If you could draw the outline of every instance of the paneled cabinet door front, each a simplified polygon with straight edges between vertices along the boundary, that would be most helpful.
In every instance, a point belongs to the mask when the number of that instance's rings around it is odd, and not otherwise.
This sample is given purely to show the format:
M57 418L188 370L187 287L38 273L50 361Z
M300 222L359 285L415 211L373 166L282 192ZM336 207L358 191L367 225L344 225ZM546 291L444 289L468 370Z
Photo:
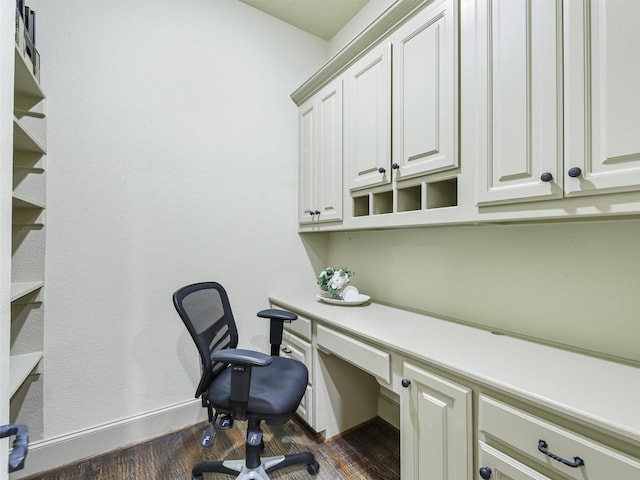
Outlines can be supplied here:
M477 204L502 203L558 198L562 198L562 111L561 106L562 79L560 62L562 58L561 25L561 0L482 0L477 3L475 50L477 93L482 98L478 101L477 126L477 143L474 148L477 159Z
M298 172L299 184L298 188L299 202L299 224L310 223L315 219L315 212L317 208L316 199L316 173L317 143L316 134L317 109L315 97L300 106L298 112L299 145L298 160Z
M392 131L393 154L392 160L399 167L395 175L399 179L458 167L457 131L458 119L457 110L458 42L457 37L458 13L457 0L436 0L399 29L392 37L393 124Z
M436 480L467 480L472 477L471 444L472 440L471 423L471 390L405 362L403 370L403 388L401 394L401 470L403 479Z
M342 81L338 78L300 106L298 114L299 134L299 224L341 220L342 214Z
M390 45L384 42L355 63L345 74L344 98L345 111L344 140L346 170L351 190L387 183L391 181L390 140L391 105L390 56Z
M640 37L637 30L640 23L640 1L600 1L570 0L565 2L565 148L565 192L567 196L640 190L640 53Z
M342 219L342 191L343 185L342 178L343 144L342 125L343 113L342 80L338 79L327 86L318 95L318 125L317 190L318 194L317 201L319 213L318 221L333 221Z

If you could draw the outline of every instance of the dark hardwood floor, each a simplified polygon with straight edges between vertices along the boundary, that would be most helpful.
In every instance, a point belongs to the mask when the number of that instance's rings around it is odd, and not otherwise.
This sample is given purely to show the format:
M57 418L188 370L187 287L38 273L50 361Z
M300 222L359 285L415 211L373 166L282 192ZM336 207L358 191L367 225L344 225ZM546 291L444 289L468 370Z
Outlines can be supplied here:
M376 419L339 437L324 442L323 437L312 432L295 419L282 426L274 427L263 425L265 444L264 456L279 455L307 450L313 453L320 465L320 473L314 477L308 474L304 466L292 466L270 474L272 479L299 479L334 480L339 479L396 480L400 478L399 459L399 431L380 419ZM26 480L191 480L191 466L201 460L235 459L244 457L244 446L246 422L237 422L231 430L219 431L213 447L206 449L200 446L199 439L206 423L198 425L140 444L30 477ZM232 479L229 475L205 474L204 479Z

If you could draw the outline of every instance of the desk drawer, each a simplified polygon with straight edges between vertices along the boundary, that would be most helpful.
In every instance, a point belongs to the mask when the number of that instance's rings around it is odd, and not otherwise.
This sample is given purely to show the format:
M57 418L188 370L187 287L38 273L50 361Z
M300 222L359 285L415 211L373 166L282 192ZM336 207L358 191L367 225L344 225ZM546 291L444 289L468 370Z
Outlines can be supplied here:
M553 471L560 472L569 478L578 480L591 479L640 480L640 461L547 421L481 394L479 401L479 420L480 440L489 443L503 444L548 467ZM544 450L571 463L580 463L573 457L579 457L585 464L574 467L566 465L560 461L549 456L539 450L539 446ZM545 445L538 445L543 440Z
M284 330L292 332L306 340L311 340L311 330L312 332L311 322L309 319L299 316L298 319L291 322L284 322Z
M283 357L295 359L305 364L309 373L309 384L311 384L313 376L312 371L312 348L310 343L303 340L290 332L286 331L283 334L283 341L281 345L280 354Z
M390 382L390 355L385 352L365 343L327 328L321 325L317 325L317 339L318 347L334 354L351 363L359 368L368 372L374 375L388 383Z

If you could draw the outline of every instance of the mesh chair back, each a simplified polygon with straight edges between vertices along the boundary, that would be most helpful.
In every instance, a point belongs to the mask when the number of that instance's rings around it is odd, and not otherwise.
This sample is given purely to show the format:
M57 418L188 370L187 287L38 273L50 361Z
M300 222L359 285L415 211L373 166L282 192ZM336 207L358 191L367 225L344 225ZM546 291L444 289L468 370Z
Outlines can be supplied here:
M194 397L200 397L210 384L227 365L212 361L213 352L227 348L236 348L238 341L238 335L227 294L223 287L215 282L203 282L186 286L176 291L173 296L174 305L196 345L201 357L202 367L202 376Z

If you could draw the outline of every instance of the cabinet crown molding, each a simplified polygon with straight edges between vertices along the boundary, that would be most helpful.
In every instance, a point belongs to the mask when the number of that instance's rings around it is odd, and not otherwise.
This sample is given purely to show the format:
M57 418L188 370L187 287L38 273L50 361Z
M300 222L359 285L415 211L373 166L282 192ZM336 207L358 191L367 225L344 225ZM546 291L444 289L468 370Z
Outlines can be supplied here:
M400 23L423 6L434 0L397 0L358 35L346 45L331 58L303 84L291 94L291 98L297 106L301 104L325 84L346 69L356 58L370 49Z

